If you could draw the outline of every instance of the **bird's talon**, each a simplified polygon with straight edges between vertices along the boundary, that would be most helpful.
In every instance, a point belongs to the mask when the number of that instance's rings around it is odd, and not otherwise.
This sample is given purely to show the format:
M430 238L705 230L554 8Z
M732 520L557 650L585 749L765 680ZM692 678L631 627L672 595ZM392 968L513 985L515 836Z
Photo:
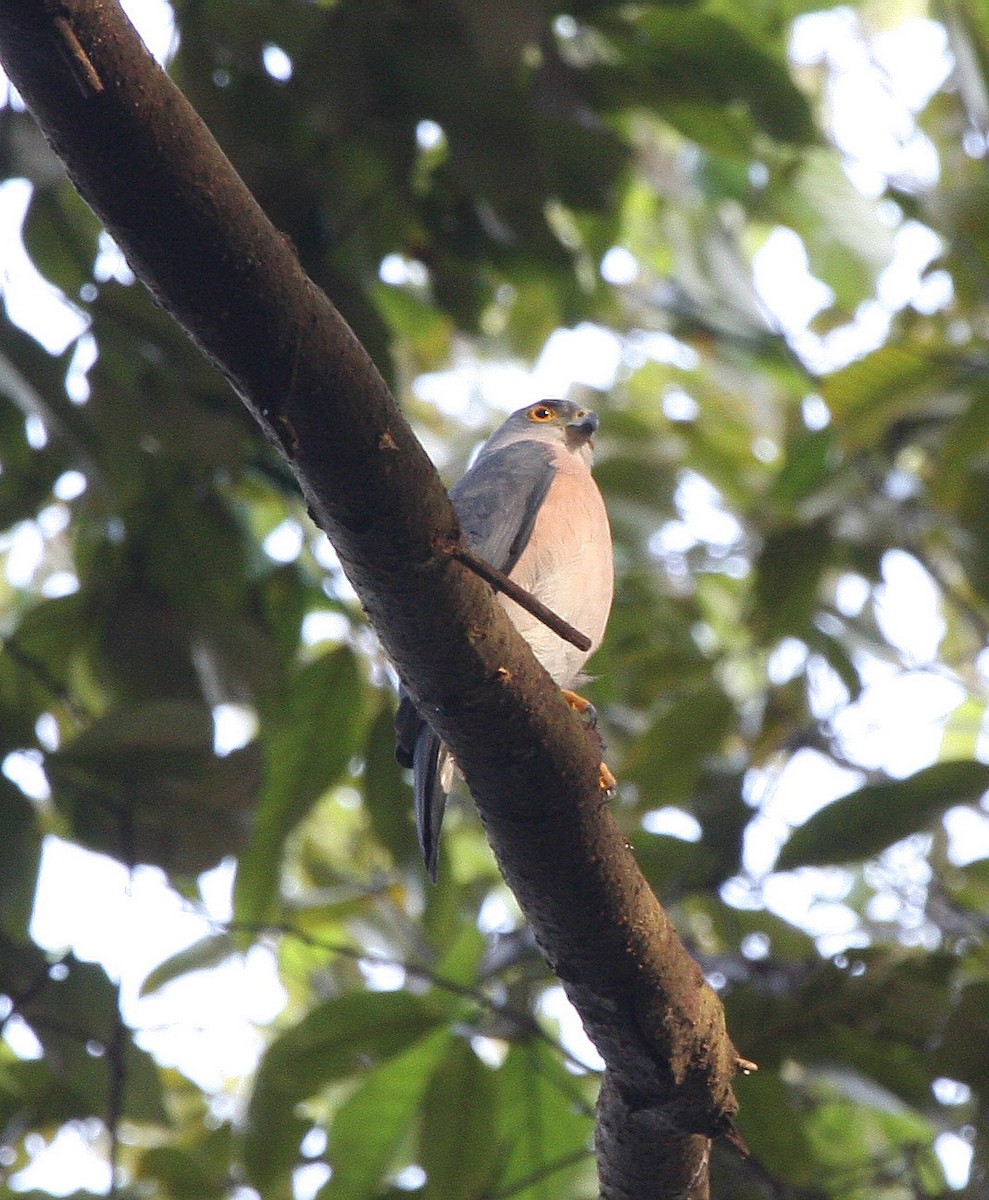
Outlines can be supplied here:
M587 726L592 729L596 727L598 721L597 710L591 702L579 694L568 689L561 689L561 694L571 709L583 717Z
M613 792L617 786L617 780L607 764L602 761L599 768L599 784L602 791L608 793Z

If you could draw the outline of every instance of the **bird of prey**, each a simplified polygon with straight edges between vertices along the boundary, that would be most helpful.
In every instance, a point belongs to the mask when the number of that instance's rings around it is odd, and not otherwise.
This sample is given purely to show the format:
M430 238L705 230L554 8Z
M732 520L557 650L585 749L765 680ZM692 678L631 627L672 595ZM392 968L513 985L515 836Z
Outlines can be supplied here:
M590 650L579 650L501 592L498 598L540 662L576 710L587 710L589 703L570 690L579 682L585 662L602 641L613 598L612 538L603 499L591 473L593 437L598 428L597 414L570 401L544 400L514 412L484 444L470 469L449 493L470 548L590 639ZM403 692L396 720L398 761L413 770L417 832L428 872L436 880L440 827L455 768L451 754L417 710L410 696ZM614 782L602 763L602 780Z

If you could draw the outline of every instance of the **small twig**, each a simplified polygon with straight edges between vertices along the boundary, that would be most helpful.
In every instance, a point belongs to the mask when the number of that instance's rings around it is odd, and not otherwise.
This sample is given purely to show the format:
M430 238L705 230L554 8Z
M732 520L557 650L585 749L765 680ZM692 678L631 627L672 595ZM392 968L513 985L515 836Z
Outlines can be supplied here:
M541 1041L584 1073L597 1074L597 1069L585 1062L546 1032L530 1014L511 1005L496 1001L479 989L452 981L424 966L372 951L365 951L345 944L333 942L308 933L287 922L210 921L216 931L235 935L240 932L252 934L290 937L311 948L359 962L400 967L410 976L421 979L442 990L471 1001L498 1017L510 1021L522 1036L534 1038ZM580 1103L580 1097L568 1096L569 1101L577 1107Z
M61 13L55 16L53 24L61 39L60 52L82 94L86 99L104 92L104 85L80 42L67 16Z
M559 636L582 651L591 650L592 640L575 628L499 570L475 554L466 546L444 542L440 548L487 582L497 591L502 592Z
M12 638L0 638L0 650L8 655L12 661L33 677L38 684L51 693L54 698L64 705L69 715L77 725L84 725L89 719L89 715L83 707L77 703L69 690L54 675L43 661L30 652L25 650Z

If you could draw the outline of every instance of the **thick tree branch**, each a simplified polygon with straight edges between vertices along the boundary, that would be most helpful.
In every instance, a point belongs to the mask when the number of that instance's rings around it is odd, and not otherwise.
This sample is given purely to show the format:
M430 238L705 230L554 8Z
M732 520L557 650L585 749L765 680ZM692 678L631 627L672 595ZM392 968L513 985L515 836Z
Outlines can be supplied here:
M98 213L143 281L222 371L292 466L316 520L333 542L382 644L463 768L501 867L544 950L607 1064L598 1122L598 1151L604 1196L646 1198L704 1195L709 1137L732 1134L734 1050L725 1032L722 1009L636 867L627 843L599 793L597 750L497 604L488 585L438 546L460 539L456 518L441 483L366 353L332 305L304 274L289 243L271 226L189 105L149 56L114 0L0 0L0 59L80 191Z

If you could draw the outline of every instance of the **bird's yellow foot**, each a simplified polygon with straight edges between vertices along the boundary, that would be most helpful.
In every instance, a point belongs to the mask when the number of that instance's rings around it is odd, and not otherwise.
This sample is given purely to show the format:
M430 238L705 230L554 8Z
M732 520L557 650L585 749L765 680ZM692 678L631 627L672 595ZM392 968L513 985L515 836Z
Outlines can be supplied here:
M563 697L569 706L575 711L579 713L583 713L593 708L592 703L584 697L569 689L563 688L561 691Z
M561 689L562 695L571 709L579 714L588 716L587 724L590 729L594 731L598 741L604 746L603 740L596 731L597 721L597 713L592 703L584 697L568 689ZM616 788L617 784L616 778L606 763L602 760L599 770L599 782L601 790L605 792L610 792Z
M592 729L596 729L598 720L597 712L592 702L579 694L568 689L561 689L561 693L570 708L586 719L587 726Z

